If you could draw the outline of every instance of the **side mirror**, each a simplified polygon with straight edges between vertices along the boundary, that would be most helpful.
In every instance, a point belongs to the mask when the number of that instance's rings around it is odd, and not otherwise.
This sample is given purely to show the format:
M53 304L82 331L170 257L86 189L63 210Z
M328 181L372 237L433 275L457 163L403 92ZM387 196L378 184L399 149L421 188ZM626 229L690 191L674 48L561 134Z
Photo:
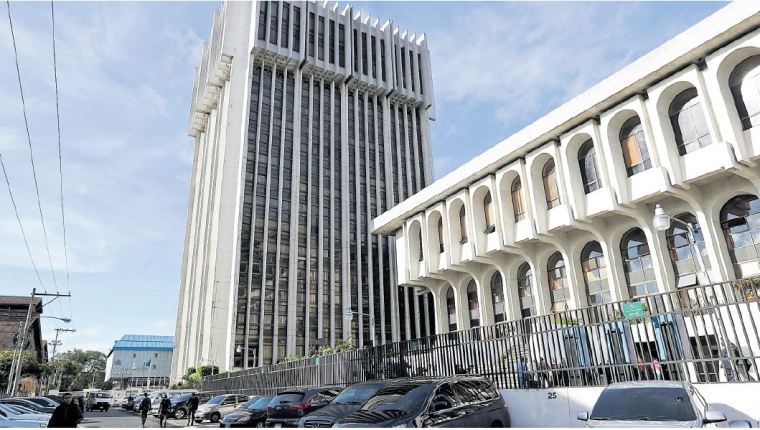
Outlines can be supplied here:
M710 423L714 423L723 422L727 420L726 416L721 412L719 411L707 411L703 420L703 423L707 424Z
M576 416L577 420L584 421L588 421L589 417L589 413L586 411L578 411Z
M432 411L435 412L447 409L450 407L450 403L447 401L439 399L434 399L432 405Z
M729 428L751 428L752 424L747 420L741 419L743 420L733 420L728 423Z

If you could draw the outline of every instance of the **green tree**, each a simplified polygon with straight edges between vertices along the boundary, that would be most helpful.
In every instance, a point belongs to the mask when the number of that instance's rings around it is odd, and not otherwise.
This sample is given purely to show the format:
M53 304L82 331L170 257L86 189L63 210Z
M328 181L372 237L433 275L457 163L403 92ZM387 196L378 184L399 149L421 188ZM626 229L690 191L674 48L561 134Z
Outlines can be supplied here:
M86 388L99 388L104 386L106 358L104 353L97 351L86 351L75 349L74 350L63 353L57 357L54 366L61 376L61 390L70 391L77 391Z
M51 367L46 363L41 363L37 360L36 353L30 350L25 350L23 358L23 363L21 371L21 377L33 376L39 379L42 375L51 373ZM13 350L0 350L0 386L4 391L10 376L9 374L13 357Z

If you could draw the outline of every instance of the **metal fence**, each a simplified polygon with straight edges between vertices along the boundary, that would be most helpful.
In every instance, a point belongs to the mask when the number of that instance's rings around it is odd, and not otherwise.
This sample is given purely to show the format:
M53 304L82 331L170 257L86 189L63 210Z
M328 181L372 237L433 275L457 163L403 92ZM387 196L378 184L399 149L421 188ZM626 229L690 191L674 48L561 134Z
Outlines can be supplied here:
M347 385L371 379L462 374L475 374L488 377L501 388L535 388L557 386L597 386L620 381L658 379L713 383L726 382L746 382L757 380L760 361L760 300L760 277L731 282L685 288L674 292L660 293L622 302L609 303L396 343L206 377L203 381L203 391L257 394L273 394L284 389L320 385Z

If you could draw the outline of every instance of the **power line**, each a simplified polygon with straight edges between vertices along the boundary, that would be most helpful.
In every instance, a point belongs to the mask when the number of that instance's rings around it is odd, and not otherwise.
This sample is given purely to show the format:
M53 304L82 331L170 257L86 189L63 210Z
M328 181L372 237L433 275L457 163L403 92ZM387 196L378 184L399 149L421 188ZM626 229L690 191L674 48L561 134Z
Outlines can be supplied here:
M35 273L39 283L43 290L46 290L41 278L30 249L26 234L16 205L12 190L6 170L1 153L0 154L0 164L10 197L11 201L18 223L23 239L26 248L32 264Z
M54 2L51 0L50 4L51 10L52 34L52 43L53 63L55 90L56 119L57 123L58 151L58 159L60 191L60 203L63 239L63 245L65 260L67 294L71 294L70 283L70 277L69 262L67 248L67 240L66 223L64 205L64 189L63 180L62 157L61 130L60 121L59 92L57 68L57 57L55 31L55 21ZM67 300L69 315L69 319L72 319L71 300Z
M59 91L57 69L56 40L55 37L55 23L54 2L51 0L50 4L51 8L52 34L53 62L55 89L55 96L58 143L58 158L60 185L60 203L63 233L64 250L66 269L66 280L68 293L70 293L69 264L67 250L67 242L66 227L64 205L63 179L62 162L61 128L60 123L59 96Z
M9 0L6 0L9 24L12 37L12 41L14 52L15 66L16 66L18 82L22 104L23 113L28 144L30 152L30 158L36 195L46 249L52 277L56 292L59 292L53 268L52 260L42 207L40 198L39 189L30 134L24 95L19 64L18 54L12 20Z

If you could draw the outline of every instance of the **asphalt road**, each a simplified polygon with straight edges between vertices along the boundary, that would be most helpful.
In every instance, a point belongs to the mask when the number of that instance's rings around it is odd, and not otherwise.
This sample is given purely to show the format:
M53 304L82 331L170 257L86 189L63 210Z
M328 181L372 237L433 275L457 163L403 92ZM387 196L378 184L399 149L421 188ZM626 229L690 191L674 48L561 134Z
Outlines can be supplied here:
M79 425L80 428L140 428L140 418L138 414L125 411L121 409L112 409L107 412L94 411L86 412L83 420ZM177 428L185 426L186 420L169 419L167 423L167 428ZM145 427L150 428L159 428L159 420L149 415ZM205 423L195 426L199 428L219 427L218 424Z

